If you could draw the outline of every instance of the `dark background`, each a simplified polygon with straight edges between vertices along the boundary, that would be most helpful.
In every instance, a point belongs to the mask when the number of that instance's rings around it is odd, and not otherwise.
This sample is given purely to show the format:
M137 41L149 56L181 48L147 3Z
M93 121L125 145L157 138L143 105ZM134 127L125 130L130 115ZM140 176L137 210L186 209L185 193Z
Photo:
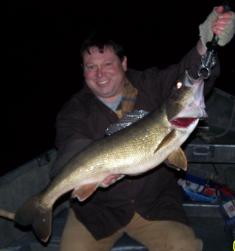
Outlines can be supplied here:
M99 27L103 27L116 35L118 42L122 43L126 50L129 67L140 69L155 65L161 68L178 61L198 40L198 25L203 22L214 6L218 5L222 1L199 0L197 1L169 1L150 3L143 1L136 3L116 1L87 1L87 5L76 1L51 2L35 1L28 2L24 1L8 1L8 9L6 21L6 27L7 33L6 37L8 58L5 72L7 76L2 85L3 115L3 123L7 127L3 131L3 148L0 175L30 160L54 146L55 130L54 126L56 115L63 104L72 94L81 88L82 73L80 67L79 48L83 39L93 30ZM222 72L216 83L216 87L235 95L234 39L229 44L218 51L221 61Z

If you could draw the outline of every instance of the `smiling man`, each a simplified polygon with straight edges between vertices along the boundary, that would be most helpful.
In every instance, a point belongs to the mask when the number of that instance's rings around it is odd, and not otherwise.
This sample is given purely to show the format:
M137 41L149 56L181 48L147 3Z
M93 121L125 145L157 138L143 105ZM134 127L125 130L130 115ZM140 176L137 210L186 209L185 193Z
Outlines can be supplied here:
M201 61L201 57L206 51L205 43L212 39L213 33L217 35L222 45L228 44L234 34L234 12L224 12L223 7L216 7L200 27L200 39L195 47L186 54L179 63L162 70L155 67L140 71L133 70L127 68L127 58L122 47L109 38L102 37L94 35L90 37L83 43L81 51L84 79L84 88L73 96L64 106L57 117L57 128L56 145L58 149L58 156L51 174L55 176L69 159L92 142L105 136L105 130L111 123L115 123L127 113L135 109L142 109L148 111L152 111L160 107L166 100L175 82L187 69L192 76L196 76ZM187 224L187 220L182 207L181 191L177 184L174 171L170 170L165 166L161 167L138 177L126 177L108 188L99 190L85 202L71 201L71 208L61 242L61 251L109 251L117 239L125 232L145 245L149 251L197 251L202 250L202 241L197 239L192 229ZM219 72L218 63L212 70L212 74L205 84L206 92L211 89ZM110 183L119 177L110 177L103 184Z

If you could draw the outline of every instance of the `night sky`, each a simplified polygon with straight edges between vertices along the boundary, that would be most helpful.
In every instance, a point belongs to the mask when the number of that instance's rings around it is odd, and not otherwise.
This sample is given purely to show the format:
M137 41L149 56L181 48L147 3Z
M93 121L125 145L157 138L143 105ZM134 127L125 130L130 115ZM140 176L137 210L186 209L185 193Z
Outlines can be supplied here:
M152 3L142 1L138 4L116 1L89 1L85 4L67 1L50 3L41 1L8 1L8 9L6 23L7 33L6 37L8 55L6 77L7 82L2 85L2 97L6 114L6 133L3 129L3 155L0 171L0 175L30 160L54 146L55 130L54 126L56 115L63 104L70 96L81 88L82 73L80 68L79 49L82 41L91 31L101 27L111 31L126 50L129 67L141 70L147 67L157 65L160 69L178 61L198 40L198 25L204 20L211 10L219 1L201 0L197 1L168 1ZM221 61L221 75L216 83L216 87L235 95L234 38L231 43L218 51Z

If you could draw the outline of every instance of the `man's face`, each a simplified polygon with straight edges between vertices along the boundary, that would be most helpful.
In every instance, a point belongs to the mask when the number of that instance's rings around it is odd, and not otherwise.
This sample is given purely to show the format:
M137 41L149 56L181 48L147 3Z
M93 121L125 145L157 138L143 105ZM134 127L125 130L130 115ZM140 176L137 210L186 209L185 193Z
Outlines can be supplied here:
M116 97L122 94L122 92L125 80L125 72L127 68L127 60L125 57L122 62L111 47L105 47L102 53L97 47L92 47L90 50L90 54L86 52L83 55L84 73L84 77L87 85L93 92L96 96L103 99L108 102L114 101Z

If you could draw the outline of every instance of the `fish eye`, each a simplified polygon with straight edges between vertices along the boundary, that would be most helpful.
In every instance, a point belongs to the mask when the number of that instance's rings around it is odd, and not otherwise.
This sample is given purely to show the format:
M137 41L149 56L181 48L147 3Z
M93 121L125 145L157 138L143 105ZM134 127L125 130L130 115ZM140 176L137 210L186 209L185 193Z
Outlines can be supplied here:
M183 86L182 82L180 81L179 80L176 84L176 88L179 89Z

